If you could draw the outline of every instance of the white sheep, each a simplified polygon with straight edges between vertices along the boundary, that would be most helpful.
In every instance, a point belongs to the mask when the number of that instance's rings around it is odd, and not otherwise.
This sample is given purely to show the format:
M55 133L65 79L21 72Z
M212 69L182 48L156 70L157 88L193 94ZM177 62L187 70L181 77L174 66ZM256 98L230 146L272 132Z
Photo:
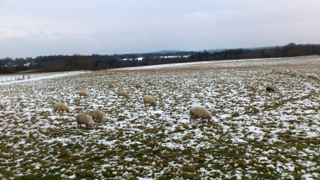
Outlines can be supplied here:
M92 117L84 113L79 113L76 117L77 125L79 129L79 127L82 128L82 124L85 124L87 129L90 129L88 128L92 129L94 126L94 120L93 122Z
M165 78L165 83L171 83L170 80L166 79Z
M315 75L311 74L307 76L309 77L307 78L312 78L310 79L315 78Z
M147 81L147 84L152 85L153 85L154 87L155 83L151 81Z
M116 86L112 83L110 83L109 86L109 88L114 88Z
M268 84L266 88L267 93L268 92L272 92L276 91L276 87L270 84Z
M92 116L93 120L98 120L99 122L104 124L107 120L106 115L105 113L100 110L95 110L94 112L93 110Z
M55 86L53 86L49 89L52 91L55 90Z
M120 96L124 96L128 98L130 98L127 94L126 92L122 91L118 91L117 94L119 99Z
M63 111L69 112L69 108L67 107L68 106L62 103L59 103L55 104L53 108L54 112L59 111L60 114L60 111L65 112Z
M247 75L246 74L242 74L242 76L243 78L247 78Z
M79 84L77 82L76 87L79 88Z
M149 96L144 96L143 99L145 107L147 102L148 103L154 107L158 104L157 103L153 97Z
M211 116L209 112L206 108L199 106L194 106L190 108L190 122L191 124L193 119L194 123L196 118L201 118L201 120L206 119L208 120L208 123L210 119L211 121Z
M5 109L5 107L2 103L1 101L0 103L0 108Z
M82 90L78 93L80 94L80 99L82 95L83 96L89 97L89 93L86 91Z
M143 88L142 84L138 83L134 86L137 88Z

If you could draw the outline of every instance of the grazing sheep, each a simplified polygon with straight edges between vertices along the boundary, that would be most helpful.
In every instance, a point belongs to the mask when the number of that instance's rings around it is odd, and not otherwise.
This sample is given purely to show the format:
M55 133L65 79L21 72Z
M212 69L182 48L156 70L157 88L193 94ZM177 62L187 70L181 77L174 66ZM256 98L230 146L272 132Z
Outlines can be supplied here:
M201 118L201 120L206 119L208 120L208 123L210 119L211 121L211 116L209 112L206 108L199 106L194 106L190 108L190 122L191 124L193 119L194 123L196 118Z
M247 75L246 74L242 74L242 76L243 78L247 78Z
M158 104L157 103L153 97L149 96L144 96L143 99L145 107L147 102L148 103L154 107Z
M147 81L147 84L155 86L154 85L156 84L151 81Z
M114 88L116 86L112 83L111 83L107 86L110 88Z
M315 75L311 74L307 76L309 77L307 78L315 78Z
M64 104L62 103L58 103L56 104L55 104L53 108L54 110L54 112L59 111L60 114L60 111L65 112L63 111L69 112L69 108Z
M77 82L76 87L79 88L79 84Z
M52 91L55 90L55 86L53 86L49 89Z
M94 112L93 110L92 117L94 121L95 119L99 121L99 122L104 124L107 120L106 115L105 113L100 110L95 110Z
M82 124L85 124L87 129L90 129L88 128L92 129L94 126L94 120L93 122L92 117L84 113L79 113L76 117L77 124L78 128L81 127L82 129Z
M142 84L138 83L134 86L137 88L143 88Z
M5 109L4 105L0 102L0 108Z
M82 89L79 93L80 95L80 99L82 95L83 96L89 97L89 96L88 92L87 92L83 90Z
M127 94L126 92L122 91L118 91L117 94L119 99L120 96L124 96L128 98L130 98Z
M275 92L276 91L276 87L270 84L268 84L266 88L266 91L269 92Z
M165 82L166 83L171 83L170 80L166 79Z

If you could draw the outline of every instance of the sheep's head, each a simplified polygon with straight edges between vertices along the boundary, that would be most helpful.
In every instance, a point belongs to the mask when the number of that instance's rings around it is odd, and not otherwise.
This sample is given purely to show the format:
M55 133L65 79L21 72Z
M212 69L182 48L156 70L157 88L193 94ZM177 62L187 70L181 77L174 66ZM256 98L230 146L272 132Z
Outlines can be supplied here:
M90 122L89 120L88 127L89 129L93 129L94 127L94 123L92 119L91 120Z
M101 120L103 124L107 121L107 118L105 117L104 116Z
M157 106L157 102L155 101L154 101L150 104L154 107Z

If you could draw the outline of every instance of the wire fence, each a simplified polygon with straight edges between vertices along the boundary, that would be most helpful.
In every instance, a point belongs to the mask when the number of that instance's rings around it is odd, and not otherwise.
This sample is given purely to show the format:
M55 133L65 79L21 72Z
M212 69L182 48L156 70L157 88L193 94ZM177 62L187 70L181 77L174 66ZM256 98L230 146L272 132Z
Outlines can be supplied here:
M57 74L62 74L58 72L52 72L50 73L44 73L28 74L15 75L5 76L0 76L0 82L5 82L18 81L28 79L34 78L36 77L49 76Z

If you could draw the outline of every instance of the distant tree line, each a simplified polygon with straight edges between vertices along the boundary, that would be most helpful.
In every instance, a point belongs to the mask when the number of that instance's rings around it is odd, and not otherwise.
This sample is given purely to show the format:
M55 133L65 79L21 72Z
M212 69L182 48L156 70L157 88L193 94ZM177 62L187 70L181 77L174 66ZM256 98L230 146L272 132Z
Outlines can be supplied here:
M320 54L320 45L297 45L293 43L287 44L289 45L279 47L252 49L233 49L216 52L209 52L205 51L201 52L185 52L165 53L161 54L157 53L137 54L128 54L118 55L116 54L111 56L105 55L99 55L93 54L90 56L79 55L67 56L63 55L43 56L39 56L35 58L17 58L13 60L10 58L0 59L0 74L7 74L22 71L34 70L40 72L66 71L83 70L95 70L115 68L151 65L187 62L205 61L214 60L246 59L255 58L266 58L285 57L289 57ZM142 60L137 57L143 57ZM190 55L187 57L183 56L185 55ZM172 56L169 59L168 56Z
M217 60L244 59L261 58L265 58L288 57L300 56L311 55L320 55L320 45L297 45L293 43L291 43L287 45L282 47L267 48L255 49L235 49L218 52L209 53L205 51L203 52L198 52L193 54L188 58L192 61L200 61Z

